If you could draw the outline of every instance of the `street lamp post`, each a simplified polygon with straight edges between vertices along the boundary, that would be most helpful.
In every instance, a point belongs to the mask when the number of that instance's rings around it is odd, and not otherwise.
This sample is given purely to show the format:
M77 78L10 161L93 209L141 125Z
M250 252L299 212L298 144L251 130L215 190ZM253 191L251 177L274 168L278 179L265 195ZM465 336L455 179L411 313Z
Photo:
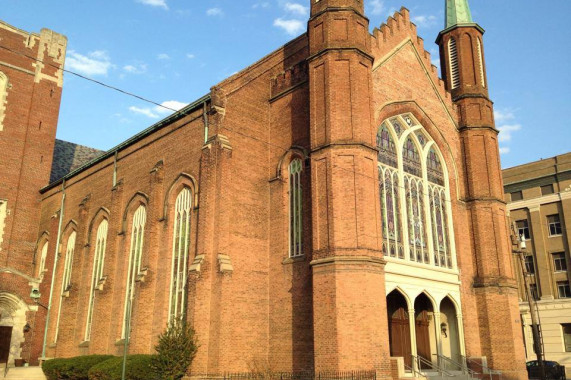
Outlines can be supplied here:
M529 274L525 266L524 257L526 247L526 243L523 235L517 237L518 245L517 243L518 249L512 250L518 257L523 277L524 287L529 307L532 324L532 328L533 344L540 370L540 380L546 380L542 347L539 330L540 329L539 320L535 303L536 303L535 297L531 293L528 278Z

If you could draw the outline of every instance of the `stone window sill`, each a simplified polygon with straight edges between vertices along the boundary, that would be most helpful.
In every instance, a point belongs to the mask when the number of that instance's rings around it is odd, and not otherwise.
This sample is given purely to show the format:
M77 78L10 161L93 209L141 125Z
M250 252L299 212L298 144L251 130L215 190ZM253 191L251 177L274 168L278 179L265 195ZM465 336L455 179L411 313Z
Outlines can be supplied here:
M296 263L301 262L305 262L306 260L306 256L304 255L300 256L294 257L288 257L284 259L282 263L283 265L287 265Z
M90 341L82 341L79 345L78 347L82 348L85 347L89 347Z

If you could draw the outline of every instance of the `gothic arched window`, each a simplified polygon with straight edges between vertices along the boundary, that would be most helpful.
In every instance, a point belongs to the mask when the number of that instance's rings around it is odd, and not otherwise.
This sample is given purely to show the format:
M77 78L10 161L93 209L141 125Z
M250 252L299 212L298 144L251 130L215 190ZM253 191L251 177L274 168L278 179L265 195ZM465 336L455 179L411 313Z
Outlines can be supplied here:
M190 216L192 204L192 193L189 188L185 187L176 198L174 214L174 223L172 249L172 258L169 307L169 320L183 315L185 306L185 287L187 276L188 256L190 241Z
M388 257L411 260L416 262L450 268L455 266L448 184L442 159L437 146L430 136L410 113L393 118L381 125L377 138L381 212L382 216L383 252Z
M0 131L4 130L3 129L3 122L5 115L6 105L6 101L8 86L8 79L6 75L2 72L0 72Z
M45 269L46 261L47 257L48 247L49 245L47 240L43 245L41 250L40 253L40 262L39 266L38 277L43 278L43 276Z
M85 336L84 340L89 342L90 338L93 314L93 310L95 297L95 290L99 288L99 283L103 278L104 260L105 256L108 227L108 223L106 219L103 219L100 223L97 231L94 254L91 283L86 325Z
M126 338L127 334L127 322L130 321L132 308L132 302L134 298L135 284L141 272L141 264L144 240L144 232L146 221L146 206L140 205L134 214L131 229L131 236L127 277L126 282L125 302L122 331L122 338Z
M289 164L289 243L289 257L299 257L303 255L302 245L303 233L303 216L302 209L303 199L301 177L303 169L302 159L296 158Z

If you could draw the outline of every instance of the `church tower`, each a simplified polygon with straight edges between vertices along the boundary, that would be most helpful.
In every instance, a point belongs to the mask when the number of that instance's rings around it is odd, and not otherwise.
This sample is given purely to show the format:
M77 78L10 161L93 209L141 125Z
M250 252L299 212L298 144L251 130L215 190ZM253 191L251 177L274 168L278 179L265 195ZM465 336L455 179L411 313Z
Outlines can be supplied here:
M473 21L467 0L446 0L446 27L438 36L442 66L442 75L455 103L458 107L458 123L464 159L464 190L462 196L467 208L474 255L473 293L476 297L480 336L480 344L466 341L467 356L487 356L488 367L503 371L508 378L526 378L516 282L511 260L511 251L503 192L498 142L498 131L495 127L492 102L489 98L483 43L484 30Z
M313 249L312 256L315 371L348 370L359 368L374 368L386 370L390 369L384 281L384 261L381 250L380 209L378 200L376 135L372 115L372 69L373 59L370 52L369 22L365 16L363 0L311 0L311 15L308 25L309 47L310 118L313 232Z

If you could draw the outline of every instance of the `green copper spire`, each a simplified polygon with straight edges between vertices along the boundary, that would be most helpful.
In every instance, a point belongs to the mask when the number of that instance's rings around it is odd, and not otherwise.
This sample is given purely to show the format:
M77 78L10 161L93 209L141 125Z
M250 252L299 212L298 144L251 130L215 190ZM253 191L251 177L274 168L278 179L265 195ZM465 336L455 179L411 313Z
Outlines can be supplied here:
M473 24L472 16L468 2L468 0L446 0L446 24L445 28L447 29L454 26L462 24Z

